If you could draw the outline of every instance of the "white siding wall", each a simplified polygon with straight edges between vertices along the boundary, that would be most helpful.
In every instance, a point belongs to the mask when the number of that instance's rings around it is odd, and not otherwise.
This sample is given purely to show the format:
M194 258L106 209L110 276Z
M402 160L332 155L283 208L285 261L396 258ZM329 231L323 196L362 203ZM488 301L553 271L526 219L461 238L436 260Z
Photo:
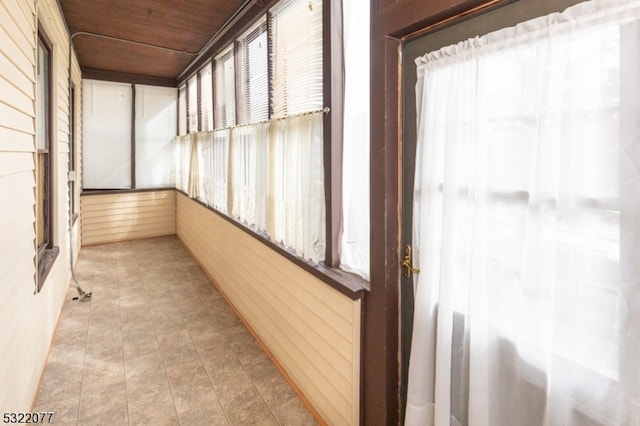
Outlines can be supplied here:
M0 5L0 384L0 411L29 411L35 396L50 344L70 279L69 258L67 173L68 167L68 35L55 1L40 1L36 7L36 0L1 0ZM36 277L35 210L35 55L38 20L52 43L52 133L54 137L52 144L55 172L53 197L54 215L54 244L59 247L60 253L40 293L34 294ZM74 59L73 74L76 87L80 87L80 70ZM79 241L76 235L74 239L77 253Z
M360 336L360 300L352 300L330 287L254 238L198 203L179 193L177 197L177 234L222 292L257 335L325 422L332 425L359 425Z

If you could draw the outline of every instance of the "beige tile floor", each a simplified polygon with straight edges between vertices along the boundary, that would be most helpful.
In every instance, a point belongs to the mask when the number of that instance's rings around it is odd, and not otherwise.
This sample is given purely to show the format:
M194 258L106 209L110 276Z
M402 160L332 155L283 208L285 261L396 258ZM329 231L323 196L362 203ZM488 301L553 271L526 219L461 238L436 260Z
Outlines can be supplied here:
M101 425L249 425L309 425L317 423L279 372L219 293L174 236L84 247L79 254L76 275L82 287L93 294L90 302L73 301L76 291L70 288L42 379L34 410L39 411L54 411L53 422L57 424Z

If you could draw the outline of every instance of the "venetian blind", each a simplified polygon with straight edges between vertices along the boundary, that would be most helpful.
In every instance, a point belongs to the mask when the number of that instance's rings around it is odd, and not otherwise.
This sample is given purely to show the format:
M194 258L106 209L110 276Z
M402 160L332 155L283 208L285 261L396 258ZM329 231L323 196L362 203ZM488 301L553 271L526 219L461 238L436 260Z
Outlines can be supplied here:
M214 59L215 69L215 93L214 100L215 128L220 129L234 126L236 122L235 95L235 78L234 73L235 71L233 46L231 45Z
M237 87L238 124L247 124L266 120L268 116L268 50L266 17L262 18L239 38L238 47L239 81Z
M200 118L201 122L201 131L209 131L213 130L213 97L212 84L213 86L212 77L212 66L210 62L204 68L199 71L201 91L200 108L201 114Z
M270 51L272 63L272 117L278 118L310 111L323 109L323 73L322 48L323 44L322 29L322 4L321 0L299 1L289 0L278 3L270 12L271 22L271 44Z
M186 85L182 85L178 90L178 135L185 135L187 132L187 113L186 90Z
M188 131L189 133L198 131L198 88L197 75L196 75L189 79L187 84L188 90Z

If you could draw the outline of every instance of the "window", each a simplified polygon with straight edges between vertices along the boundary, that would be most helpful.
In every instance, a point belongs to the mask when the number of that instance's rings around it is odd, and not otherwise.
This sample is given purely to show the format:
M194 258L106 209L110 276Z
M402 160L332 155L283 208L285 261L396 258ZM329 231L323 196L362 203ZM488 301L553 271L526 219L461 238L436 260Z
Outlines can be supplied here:
M212 66L209 62L198 74L201 88L200 93L200 115L201 131L209 131L213 130L213 98L212 83L213 85L212 76Z
M132 106L133 92L130 84L88 80L83 80L83 188L88 189L125 189L132 188L132 130Z
M214 123L216 129L224 129L235 125L236 121L235 94L235 71L233 46L229 46L219 55L214 59L215 67L215 80L214 109L215 119Z
M238 101L238 124L248 124L268 120L269 114L268 47L266 17L264 17L238 38L238 91L237 95Z
M325 75L323 25L325 11L321 0L283 0L271 8L266 15L260 17L213 58L214 85L213 96L214 135L193 139L179 138L176 147L182 187L192 187L193 192L185 191L191 196L200 198L207 204L258 231L265 231L271 240L280 243L300 257L318 262L324 260L326 247L325 194L325 128L329 108L325 109L324 81L331 77ZM206 93L202 82L207 74L207 68L199 70L202 93ZM202 184L192 185L192 176L196 176ZM197 155L189 155L195 142ZM354 132L361 137L365 134Z
M177 125L177 94L175 88L170 88L90 80L83 80L83 184L84 189L125 189L170 187L175 185L173 153L172 143L176 135Z
M272 76L272 117L279 118L301 113L321 110L323 106L323 72L322 61L323 57L322 8L322 1L301 1L289 0L278 3L270 12L272 32L271 37L271 53L273 57L271 70Z
M176 133L176 92L174 88L170 88L136 85L135 90L136 94L135 101L135 159L136 188L151 188L174 187L173 139Z
M39 32L37 48L36 81L36 164L35 168L36 176L36 240L38 267L37 291L40 291L57 253L53 239L54 212L53 207L53 148L51 138L51 104L52 100L51 89L51 45L43 34Z
M183 135L187 134L187 110L186 89L186 85L182 85L178 90L178 135Z
M188 131L190 133L199 131L199 127L198 100L198 76L194 75L187 83L187 87L188 91L187 93Z

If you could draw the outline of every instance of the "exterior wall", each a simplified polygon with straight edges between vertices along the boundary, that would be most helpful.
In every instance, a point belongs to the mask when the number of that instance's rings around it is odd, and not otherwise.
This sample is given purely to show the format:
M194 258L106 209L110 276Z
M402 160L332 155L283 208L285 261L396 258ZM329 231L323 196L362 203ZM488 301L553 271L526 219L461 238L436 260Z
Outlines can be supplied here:
M177 199L177 234L203 268L255 333L326 423L333 425L359 425L360 337L360 300L352 300L330 287L220 216L178 192Z
M160 236L175 234L176 190L168 190L95 194L86 194L81 197L82 215L82 244L86 245Z
M56 2L29 0L2 0L0 4L0 305L0 411L29 411L33 402L52 338L70 280L68 193L68 61L69 37ZM36 294L35 190L35 61L38 21L52 43L52 150L54 172L52 197L53 209L53 243L61 250L40 292ZM74 56L72 68L73 80L80 87L80 71Z

